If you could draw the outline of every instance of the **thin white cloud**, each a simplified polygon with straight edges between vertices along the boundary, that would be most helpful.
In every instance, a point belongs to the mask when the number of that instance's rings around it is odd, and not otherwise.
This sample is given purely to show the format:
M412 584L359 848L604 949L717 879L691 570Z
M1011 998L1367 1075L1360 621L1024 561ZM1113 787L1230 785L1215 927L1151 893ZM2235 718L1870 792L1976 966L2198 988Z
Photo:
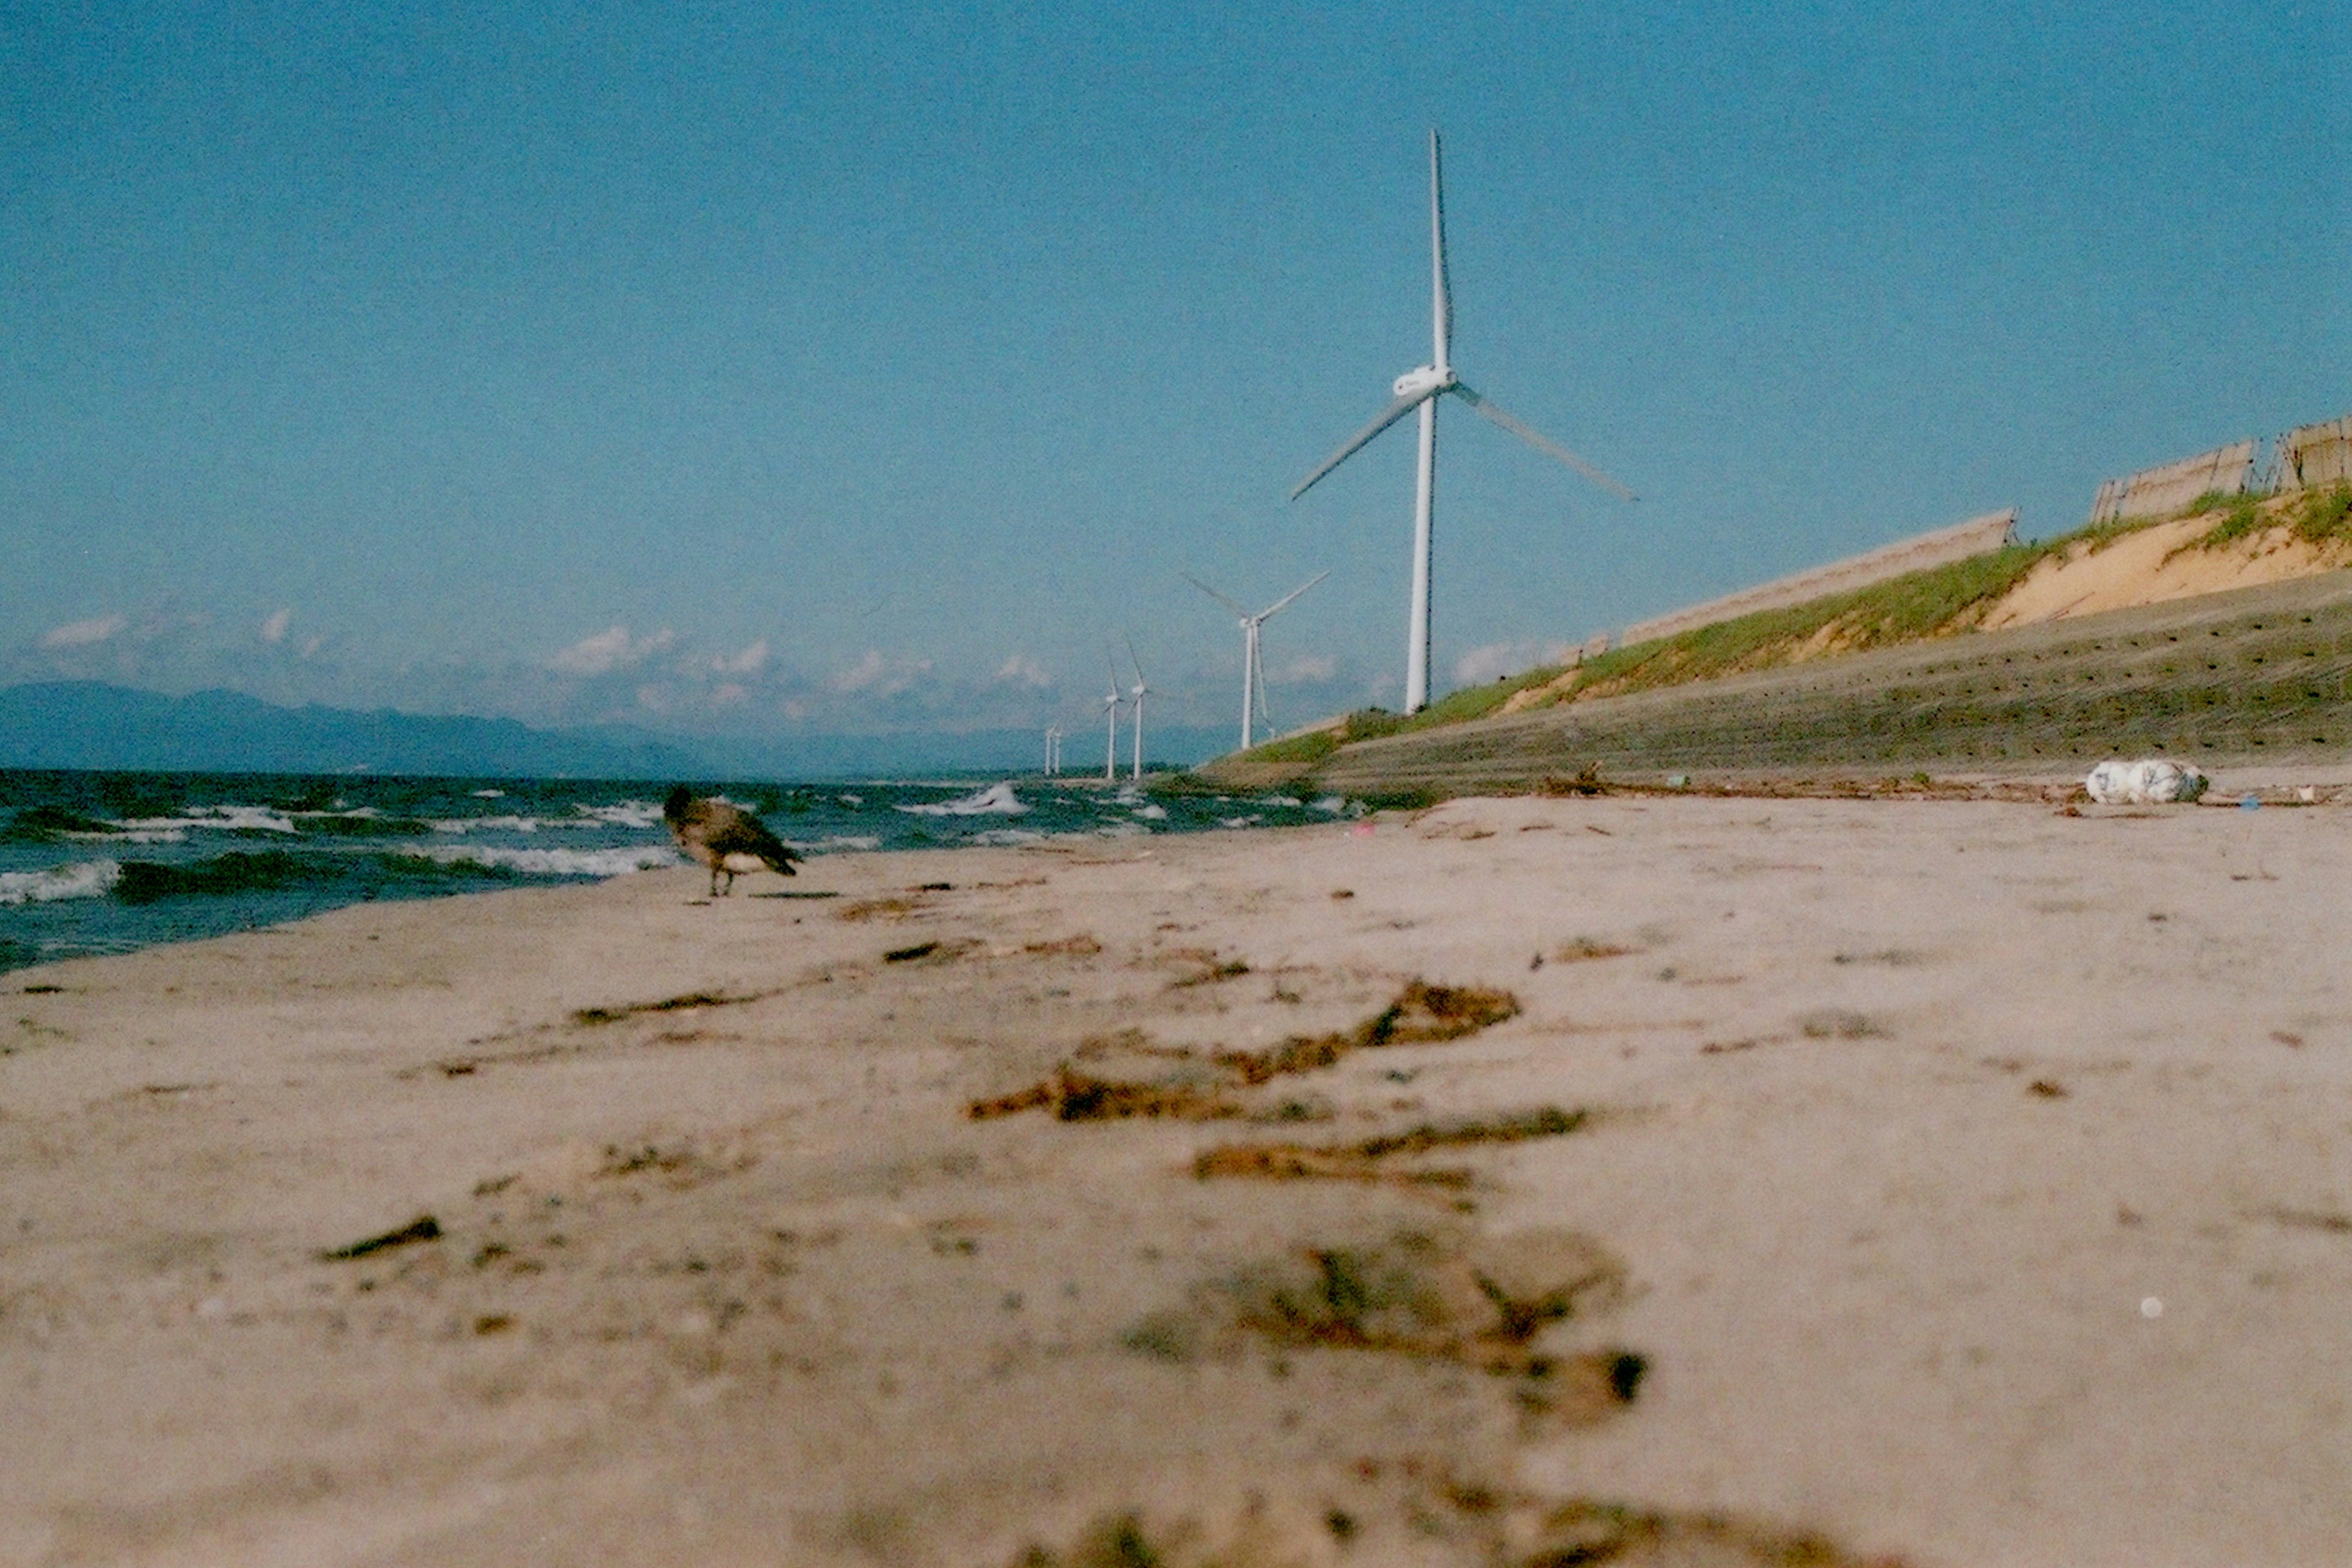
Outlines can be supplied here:
M1037 662L1025 655L1014 654L1007 658L996 672L995 679L998 683L1024 685L1034 689L1045 689L1053 684L1051 679Z
M595 677L631 668L677 641L677 634L667 628L641 638L634 638L625 626L616 624L604 631L592 635L551 657L547 661L548 667L561 673L583 677Z
M855 666L834 676L830 684L841 693L863 693L885 698L903 693L933 670L931 660L886 655L870 648Z
M116 614L60 625L40 637L38 646L46 651L87 647L110 640L126 628L129 623L125 616Z
M1334 657L1299 656L1268 672L1267 680L1276 683L1308 683L1331 680L1337 673L1338 662Z
M712 659L712 669L720 674L745 676L758 673L768 663L770 649L767 641L763 638L753 642L734 655L720 655Z
M293 614L291 606L278 608L260 624L258 635L263 642L273 645L282 642L287 635Z

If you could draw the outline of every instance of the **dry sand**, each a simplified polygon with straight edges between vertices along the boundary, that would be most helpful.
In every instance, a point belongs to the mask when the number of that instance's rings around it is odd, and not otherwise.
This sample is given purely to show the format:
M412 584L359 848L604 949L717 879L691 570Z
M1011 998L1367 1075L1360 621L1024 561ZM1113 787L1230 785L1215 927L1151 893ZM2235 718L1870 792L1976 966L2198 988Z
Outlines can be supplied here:
M1612 798L1472 802L1324 829L821 860L782 897L702 900L698 868L571 889L351 910L278 931L8 975L0 1073L0 1562L32 1563L1828 1563L2338 1564L2352 1536L2352 1001L2344 957L2352 849L2347 808L2059 813L2043 804Z
M1990 630L2184 599L2308 576L2342 568L2347 563L2342 548L2311 544L2280 523L2212 549L2197 549L2194 542L2216 525L2216 515L2199 515L2148 527L2097 545L2084 541L2038 564L1985 616L1980 629Z

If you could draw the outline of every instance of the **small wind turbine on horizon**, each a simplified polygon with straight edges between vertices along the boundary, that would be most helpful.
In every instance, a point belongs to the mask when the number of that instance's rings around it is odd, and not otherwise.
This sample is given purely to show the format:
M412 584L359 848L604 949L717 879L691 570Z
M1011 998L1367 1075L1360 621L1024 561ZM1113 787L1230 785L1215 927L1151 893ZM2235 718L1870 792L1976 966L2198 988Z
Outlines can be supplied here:
M1118 710L1122 701L1113 658L1107 653L1107 668L1109 678L1109 691L1105 700L1107 721L1106 783L1115 780L1117 728Z
M1185 580L1236 614L1244 637L1244 661L1241 740L1241 749L1246 751L1253 745L1253 712L1265 712L1265 685L1260 658L1261 625L1328 576L1329 572L1320 573L1263 610L1252 614L1244 605L1188 574L1180 574Z
M1149 690L1130 638L1126 638L1131 664L1136 670L1136 680L1129 692L1133 707L1133 780L1139 781L1142 775L1143 748L1143 700ZM1114 690L1116 690L1116 677L1114 672Z
M1433 363L1403 373L1392 384L1393 402L1292 490L1293 501L1410 411L1420 410L1413 564L1404 711L1414 712L1427 705L1430 616L1430 580L1437 400L1446 393L1457 395L1483 416L1594 482L1630 501L1637 498L1623 485L1478 395L1456 376L1449 358L1450 305L1444 251L1439 133L1433 127L1429 138L1433 268Z

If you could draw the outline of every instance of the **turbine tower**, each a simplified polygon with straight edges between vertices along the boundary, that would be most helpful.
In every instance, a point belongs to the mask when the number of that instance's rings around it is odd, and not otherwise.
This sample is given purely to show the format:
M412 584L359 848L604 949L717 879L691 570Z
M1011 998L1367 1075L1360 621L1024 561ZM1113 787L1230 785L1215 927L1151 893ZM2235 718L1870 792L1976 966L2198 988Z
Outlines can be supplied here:
M1319 574L1263 610L1252 615L1244 605L1186 573L1180 575L1236 614L1244 637L1244 663L1241 740L1241 750L1247 751L1253 744L1253 713L1265 711L1264 679L1260 657L1260 626L1328 575L1328 571Z
M1392 403L1290 492L1293 500L1410 411L1420 410L1412 577L1405 712L1419 711L1428 701L1431 555L1437 400L1447 393L1459 396L1476 413L1628 501L1636 499L1624 486L1478 395L1456 375L1449 358L1450 301L1445 268L1439 136L1433 127L1429 137L1433 351L1432 363L1404 373L1392 383Z
M1115 780L1117 723L1118 709L1122 700L1115 670L1115 663L1107 653L1107 669L1109 675L1109 690L1106 700L1107 730L1106 782Z
M1129 689L1134 711L1133 736L1133 780L1140 781L1142 773L1143 748L1143 700L1148 690L1144 676L1136 658L1131 638L1127 638L1127 644L1131 664L1136 669L1136 682ZM1114 692L1116 689L1116 678L1114 673Z

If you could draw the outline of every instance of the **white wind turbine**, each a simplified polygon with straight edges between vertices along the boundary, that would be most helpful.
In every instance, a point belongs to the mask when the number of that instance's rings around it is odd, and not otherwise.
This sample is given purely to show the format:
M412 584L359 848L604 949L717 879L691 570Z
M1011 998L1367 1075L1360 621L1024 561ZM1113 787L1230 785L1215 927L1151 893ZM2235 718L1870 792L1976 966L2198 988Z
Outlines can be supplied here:
M1105 700L1107 720L1106 782L1115 780L1117 720L1122 700L1112 658L1107 653L1107 670L1109 676L1109 690Z
M1136 682L1128 691L1133 705L1133 779L1139 781L1142 773L1143 746L1143 700L1149 690L1130 638L1127 638L1127 645L1136 673ZM1114 673L1114 690L1116 690L1116 678Z
M1260 658L1260 626L1328 575L1328 571L1319 574L1263 610L1252 615L1244 605L1186 573L1180 575L1236 614L1244 637L1244 668L1241 740L1241 749L1245 751L1253 745L1253 716L1265 710L1264 678Z
M1403 374L1392 384L1393 402L1290 492L1293 500L1411 410L1420 409L1413 564L1405 711L1418 711L1428 700L1431 544L1434 474L1436 407L1439 397L1449 393L1461 397L1473 410L1596 483L1630 501L1636 498L1624 486L1479 395L1457 377L1449 360L1450 305L1444 255L1439 136L1433 128L1429 134L1432 226L1433 362Z

